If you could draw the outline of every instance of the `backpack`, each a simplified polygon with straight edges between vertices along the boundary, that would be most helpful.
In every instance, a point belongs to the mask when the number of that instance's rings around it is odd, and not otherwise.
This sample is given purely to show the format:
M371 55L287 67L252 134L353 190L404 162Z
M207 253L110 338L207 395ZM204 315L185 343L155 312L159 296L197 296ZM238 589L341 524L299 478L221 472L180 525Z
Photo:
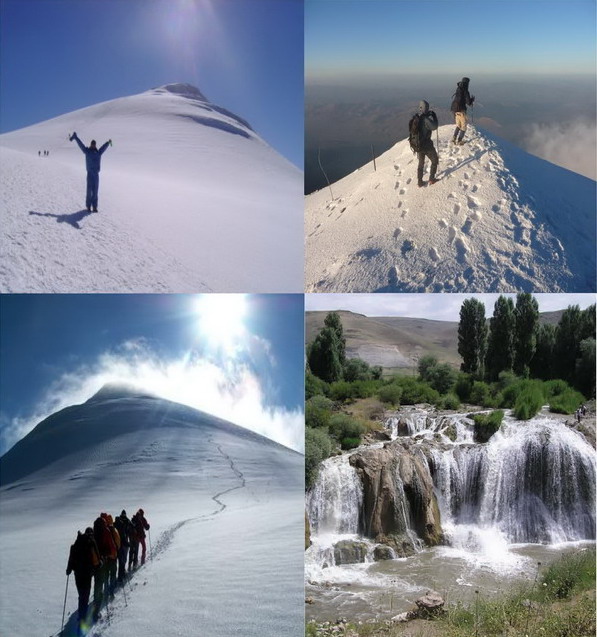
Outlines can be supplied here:
M411 149L414 153L421 151L420 124L420 114L414 114L409 123L409 142Z

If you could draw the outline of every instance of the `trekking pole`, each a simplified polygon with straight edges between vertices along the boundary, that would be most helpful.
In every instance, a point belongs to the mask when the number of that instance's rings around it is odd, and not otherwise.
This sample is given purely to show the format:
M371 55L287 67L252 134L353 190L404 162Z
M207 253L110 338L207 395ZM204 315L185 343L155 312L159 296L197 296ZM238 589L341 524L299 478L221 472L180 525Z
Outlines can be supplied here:
M65 595L64 603L63 607L62 624L61 630L60 633L62 635L64 628L64 624L65 612L67 597L69 580L70 574L67 577Z
M320 157L320 147L318 147L318 162L321 169L326 179L329 188L331 193L332 201L334 200L332 189L330 184L329 179L324 169L323 168Z
M372 143L371 146L371 151L373 160L374 170L376 173L376 160L374 151L374 147Z

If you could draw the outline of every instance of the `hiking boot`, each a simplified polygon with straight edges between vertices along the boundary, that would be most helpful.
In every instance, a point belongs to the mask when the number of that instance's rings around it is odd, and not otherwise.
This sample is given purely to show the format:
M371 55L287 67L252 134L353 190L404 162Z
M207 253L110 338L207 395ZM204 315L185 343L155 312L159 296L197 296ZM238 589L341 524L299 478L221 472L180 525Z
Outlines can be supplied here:
M93 207L92 211L94 212L98 212L98 211L97 207Z
M455 137L450 141L454 144L458 143L457 142L457 138Z
M435 178L430 178L428 182L429 185L432 185L438 182L440 180Z
M419 180L418 183L418 187L424 187L426 186L426 182L425 182L421 180Z
M456 141L457 145L464 145L465 141L464 143L464 140L460 139L462 140L458 140L457 143Z
M88 206L87 205L86 209L89 213L91 210L91 208L92 207Z

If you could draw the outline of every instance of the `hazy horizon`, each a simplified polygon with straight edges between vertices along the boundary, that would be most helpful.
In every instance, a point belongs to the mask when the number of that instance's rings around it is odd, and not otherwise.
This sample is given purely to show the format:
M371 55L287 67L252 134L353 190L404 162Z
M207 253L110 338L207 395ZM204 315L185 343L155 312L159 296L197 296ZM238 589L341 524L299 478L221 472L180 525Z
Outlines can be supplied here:
M407 136L408 121L422 99L427 100L438 114L440 125L453 124L453 117L449 110L452 97L460 74L357 74L350 80L345 77L327 78L307 76L305 82L305 194L327 185L316 158L320 150L322 165L333 183L371 160L371 144L377 157ZM593 74L518 74L489 73L481 75L471 74L470 92L476 96L474 110L468 111L476 123L532 154L592 179L597 179L596 156L596 80Z

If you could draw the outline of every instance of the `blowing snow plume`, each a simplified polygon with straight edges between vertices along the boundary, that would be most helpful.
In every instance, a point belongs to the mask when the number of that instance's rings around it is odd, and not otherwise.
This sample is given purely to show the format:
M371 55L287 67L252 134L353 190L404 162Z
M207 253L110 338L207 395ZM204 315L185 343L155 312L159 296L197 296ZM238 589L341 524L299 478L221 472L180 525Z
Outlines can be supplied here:
M332 185L333 200L328 187L306 197L305 209L306 259L306 290L312 292L590 292L595 290L595 182L531 155L480 128L469 126L466 145L453 147L450 143L454 126L439 127L439 183L423 188L417 188L416 159L405 139L376 159L376 171L372 162Z
M208 101L196 88L186 84L171 84L139 94L111 100L0 136L0 209L1 231L0 292L167 292L232 291L255 292L302 291L302 173L265 143L244 119ZM99 213L88 213L85 204L85 158L69 137L75 131L87 147L93 138L100 144L111 138L113 145L102 157L99 190ZM38 156L39 149L49 149L49 156Z
M2 557L0 632L4 635L58 636L65 597L65 571L71 542L103 511L117 516L123 508L131 515L141 506L150 524L147 562L120 587L88 634L94 636L201 634L225 637L234 634L255 637L300 634L303 629L303 527L304 519L303 456L270 440L200 411L129 388L108 386L82 404L68 407L48 417L0 459L0 542ZM66 635L76 634L77 596L72 579L66 602Z

